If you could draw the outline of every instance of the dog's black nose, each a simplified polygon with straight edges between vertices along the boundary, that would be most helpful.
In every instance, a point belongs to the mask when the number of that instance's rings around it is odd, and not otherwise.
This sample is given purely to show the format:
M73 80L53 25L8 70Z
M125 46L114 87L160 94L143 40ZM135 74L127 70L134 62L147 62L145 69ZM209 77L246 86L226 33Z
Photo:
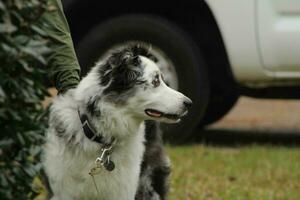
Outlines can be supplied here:
M186 108L190 108L192 105L192 100L188 99L186 99L183 103Z

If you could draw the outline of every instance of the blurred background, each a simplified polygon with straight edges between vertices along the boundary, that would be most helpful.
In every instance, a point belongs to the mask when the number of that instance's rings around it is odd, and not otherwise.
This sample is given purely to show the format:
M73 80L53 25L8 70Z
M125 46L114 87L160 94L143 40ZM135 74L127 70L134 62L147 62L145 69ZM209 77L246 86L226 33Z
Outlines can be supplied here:
M178 125L163 126L167 150L171 158L173 168L169 198L173 200L189 199L193 200L208 199L300 199L300 117L300 0L231 0L223 1L211 0L163 1L140 2L132 0L126 1L62 0L77 54L84 76L95 63L106 56L108 52L130 42L148 43L150 52L163 73L167 84L189 96L194 102L192 110L186 118ZM2 193L9 199L15 191L32 189L30 182L40 169L38 156L40 151L33 144L40 144L41 137L32 142L30 134L24 134L24 129L35 135L41 135L42 127L38 126L15 130L8 128L24 121L40 120L45 107L53 97L48 98L38 107L47 92L41 84L45 78L43 71L32 71L36 65L46 65L43 58L47 41L41 30L31 25L30 18L11 23L5 17L7 3L0 2L1 18L0 31L4 34L1 38L1 81L0 95L2 104L0 115L6 136L1 139L1 176ZM13 184L23 180L19 172L22 159L32 162L23 171L30 177L21 183L28 186L11 189ZM27 144L29 151L13 154L7 152L14 147L11 137L19 142L17 146ZM27 17L28 12L18 8L17 3L9 7L12 15L19 13ZM20 37L11 38L11 34L16 32L40 42L27 43ZM24 46L26 58L15 52L13 43ZM32 195L44 189L36 178ZM21 160L8 165L7 155L14 160L18 155ZM31 32L24 31L24 21L26 21ZM31 109L20 115L28 104ZM2 66L20 66L8 70ZM55 89L50 89L51 96L55 96ZM25 62L17 62L15 58L22 58ZM24 98L33 100L24 104ZM47 88L52 86L47 82ZM11 165L13 170L7 170ZM43 193L38 198L43 199Z

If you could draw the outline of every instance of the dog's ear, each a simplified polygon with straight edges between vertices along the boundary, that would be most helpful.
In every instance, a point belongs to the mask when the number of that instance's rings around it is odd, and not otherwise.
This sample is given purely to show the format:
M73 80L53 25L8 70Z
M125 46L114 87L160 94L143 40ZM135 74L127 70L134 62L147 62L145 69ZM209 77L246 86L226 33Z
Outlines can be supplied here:
M102 86L109 86L104 90L104 94L113 91L119 93L123 92L131 88L135 85L140 84L144 82L144 80L141 80L141 77L143 69L142 62L140 58L137 48L127 47L120 50L113 52L104 65L99 69L100 75L100 82Z
M128 47L133 54L133 55L137 55L146 57L151 60L155 62L159 61L158 60L151 52L152 48L151 44L137 43L133 43L129 44L129 47Z
M115 64L112 68L113 73L112 71L113 76L118 77L118 79L122 81L123 83L121 84L127 85L131 83L131 82L135 82L135 81L140 74L141 72L141 61L138 55L133 55L132 52L128 51L125 52L123 52L120 57L120 60L119 60L113 64Z
M129 51L125 49L117 51L111 53L111 55L106 61L99 69L100 75L101 85L105 86L106 85L118 74L127 74L130 67L130 63L135 63L137 62L135 58L133 58L133 54Z
M141 61L139 55L134 52L130 49L129 48L125 48L112 54L112 56L108 58L108 63L111 67L112 69L117 68L131 68L138 67L141 63Z

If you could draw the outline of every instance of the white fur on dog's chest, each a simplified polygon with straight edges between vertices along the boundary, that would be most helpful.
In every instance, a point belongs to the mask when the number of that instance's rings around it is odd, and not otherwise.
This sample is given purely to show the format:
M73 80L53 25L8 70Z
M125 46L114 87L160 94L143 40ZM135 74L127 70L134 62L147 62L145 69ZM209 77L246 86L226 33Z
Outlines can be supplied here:
M48 132L48 142L46 146L46 158L45 163L47 171L51 178L51 185L55 187L56 195L53 200L59 199L64 200L82 200L86 199L105 200L133 200L135 196L138 184L141 162L144 151L144 125L142 124L136 133L131 135L122 141L118 141L114 147L111 155L111 159L115 164L115 169L110 172L103 168L102 168L100 173L94 176L95 181L99 192L99 195L96 189L92 178L89 174L90 169L94 166L94 161L100 154L100 146L89 153L74 151L74 149L62 148L56 136ZM89 141L90 145L95 147L95 142Z
M127 200L133 200L136 192L139 177L141 160L144 150L143 144L141 143L133 146L136 148L125 148L115 149L111 157L116 166L114 170L110 172L103 168L100 173L94 176L95 181L100 194L101 198L99 198L91 176L87 174L93 165L94 159L89 166L85 167L81 175L86 178L82 185L79 181L78 185L85 191L79 195L81 200L85 198L89 199L118 200L122 199ZM88 195L91 198L87 198Z
M101 173L94 176L96 184L103 199L118 200L122 199L127 200L133 200L137 189L140 171L140 166L144 150L143 138L139 138L139 136L131 139L133 140L128 142L132 144L123 144L124 146L114 149L110 159L115 163L115 169L110 172L103 168ZM93 186L91 192L97 195L96 190ZM89 184L89 189L91 189Z

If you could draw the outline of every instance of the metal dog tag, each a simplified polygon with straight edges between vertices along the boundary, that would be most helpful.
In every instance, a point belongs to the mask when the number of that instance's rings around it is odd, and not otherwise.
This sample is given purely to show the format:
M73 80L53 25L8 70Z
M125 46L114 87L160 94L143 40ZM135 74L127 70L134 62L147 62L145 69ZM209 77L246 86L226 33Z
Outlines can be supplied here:
M115 166L114 162L110 160L110 155L112 147L113 146L108 146L108 147L101 149L102 153L99 159L102 166L104 166L105 169L109 171L113 171L115 167Z
M106 162L103 163L103 165L105 168L105 169L109 171L113 171L115 169L115 165L113 161L111 161L109 155L106 161Z

